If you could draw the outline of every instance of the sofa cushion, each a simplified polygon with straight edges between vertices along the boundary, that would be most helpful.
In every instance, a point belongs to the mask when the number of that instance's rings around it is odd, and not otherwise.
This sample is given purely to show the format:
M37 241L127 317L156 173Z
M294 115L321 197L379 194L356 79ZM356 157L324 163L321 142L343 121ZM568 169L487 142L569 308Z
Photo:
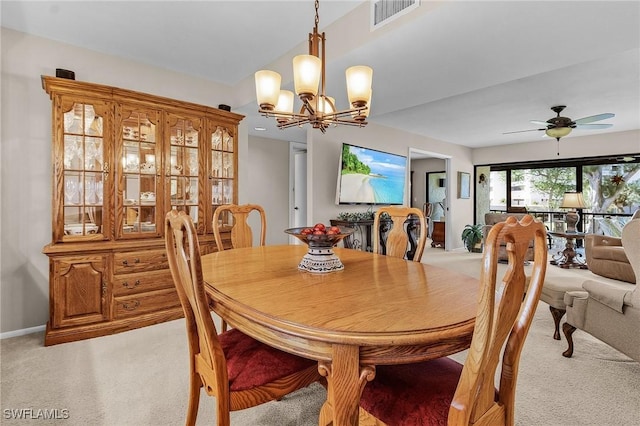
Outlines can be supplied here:
M567 292L578 291L582 291L582 286L579 281L562 279L564 280L552 279L547 278L542 289L540 300L557 309L565 309L566 304L564 299Z
M593 246L591 249L591 254L594 259L599 259L616 261L620 262L629 263L629 261L622 246Z

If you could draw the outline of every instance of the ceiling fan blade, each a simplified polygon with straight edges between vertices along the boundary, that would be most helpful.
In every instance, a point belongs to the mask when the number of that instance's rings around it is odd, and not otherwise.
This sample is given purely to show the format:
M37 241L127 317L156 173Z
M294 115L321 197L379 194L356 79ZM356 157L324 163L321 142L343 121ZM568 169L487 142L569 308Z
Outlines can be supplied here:
M574 121L575 124L584 124L602 120L614 117L616 115L612 113L603 113L601 114L595 115L582 118Z
M539 131L548 130L545 128L541 128L543 129L533 129L517 131L508 132L502 133L505 134L521 133L524 132Z
M602 129L609 128L613 126L613 124L577 124L576 127L582 129Z
M535 124L546 126L550 125L551 123L546 122L548 121L536 120L530 120L530 123Z

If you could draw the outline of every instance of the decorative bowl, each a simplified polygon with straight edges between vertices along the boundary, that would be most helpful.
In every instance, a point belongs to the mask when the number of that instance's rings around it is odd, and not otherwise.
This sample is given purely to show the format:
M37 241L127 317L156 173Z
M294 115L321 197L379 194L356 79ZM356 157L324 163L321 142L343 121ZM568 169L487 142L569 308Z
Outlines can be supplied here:
M293 236L308 245L308 251L302 259L298 267L298 269L313 273L328 273L343 270L344 266L336 254L332 250L335 245L348 236L354 233L355 228L340 227L340 234L323 234L319 235L309 234L301 234L302 230L310 227L300 227L296 228L285 229L285 233Z

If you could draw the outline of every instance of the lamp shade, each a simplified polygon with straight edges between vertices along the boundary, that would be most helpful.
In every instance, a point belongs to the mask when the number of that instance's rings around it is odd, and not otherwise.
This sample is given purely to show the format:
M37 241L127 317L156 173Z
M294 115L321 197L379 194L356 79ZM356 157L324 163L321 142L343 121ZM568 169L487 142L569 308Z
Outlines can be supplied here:
M545 130L546 135L553 138L561 138L566 136L571 133L572 129L569 127L556 127Z
M313 55L298 55L293 58L294 85L296 94L302 97L316 96L318 92L318 88L320 80L322 63L320 59Z
M373 69L367 66L352 66L346 70L346 81L349 103L355 107L365 106L370 98Z
M266 70L261 70L255 73L255 79L257 103L258 103L261 109L272 110L278 102L280 93L281 77L277 72Z
M352 117L353 117L358 120L364 121L368 116L370 111L370 107L372 95L372 90L370 90L367 99L366 103L367 107L363 110L357 111L352 112Z
M331 114L335 113L335 100L333 97L325 96L326 97L321 97L319 100L319 110L324 114Z
M279 96L278 101L275 107L275 112L283 112L291 114L293 112L294 96L293 92L286 90L281 90Z
M581 192L565 192L563 198L560 208L582 209L587 207Z

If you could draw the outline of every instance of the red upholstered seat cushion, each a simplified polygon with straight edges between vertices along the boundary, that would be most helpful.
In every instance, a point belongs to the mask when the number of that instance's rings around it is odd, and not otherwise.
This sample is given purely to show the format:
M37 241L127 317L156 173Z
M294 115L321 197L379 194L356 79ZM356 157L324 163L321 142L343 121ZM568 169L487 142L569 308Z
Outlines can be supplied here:
M377 366L375 379L365 386L360 404L363 408L380 420L391 426L402 425L447 425L449 407L456 389L463 366L450 358L441 358L421 363L389 366Z
M315 365L316 361L307 359L278 350L260 342L244 334L236 329L232 329L219 335L219 339L227 362L228 377L231 391L238 391L250 389L289 375Z

